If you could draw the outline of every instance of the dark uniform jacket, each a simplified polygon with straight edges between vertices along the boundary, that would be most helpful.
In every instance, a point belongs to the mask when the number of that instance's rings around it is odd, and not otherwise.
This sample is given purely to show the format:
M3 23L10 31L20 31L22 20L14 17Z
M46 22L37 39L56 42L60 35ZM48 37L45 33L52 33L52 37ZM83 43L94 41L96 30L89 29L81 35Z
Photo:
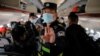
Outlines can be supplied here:
M64 45L63 47L64 43L65 31L65 24L63 24L59 23L57 20L55 21L52 23L51 23L50 27L52 27L55 33L56 37L55 43L51 44L49 45L51 46L47 46L51 49L51 53L52 55L51 56L53 55L54 56L62 52ZM42 32L42 36L44 33L44 29ZM45 28L46 25L47 24L43 24Z

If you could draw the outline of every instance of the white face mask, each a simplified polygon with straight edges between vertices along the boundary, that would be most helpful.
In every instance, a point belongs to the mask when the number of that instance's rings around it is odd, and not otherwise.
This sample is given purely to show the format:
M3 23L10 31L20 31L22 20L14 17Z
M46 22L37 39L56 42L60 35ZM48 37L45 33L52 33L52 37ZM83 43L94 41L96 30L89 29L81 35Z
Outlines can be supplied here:
M64 20L63 19L59 19L60 24L61 23L64 23Z
M48 13L44 13L42 18L44 21L42 22L46 23L50 23L54 21L53 16L52 14Z
M30 18L31 24L32 22L35 26L36 21L37 23L38 18L34 19Z

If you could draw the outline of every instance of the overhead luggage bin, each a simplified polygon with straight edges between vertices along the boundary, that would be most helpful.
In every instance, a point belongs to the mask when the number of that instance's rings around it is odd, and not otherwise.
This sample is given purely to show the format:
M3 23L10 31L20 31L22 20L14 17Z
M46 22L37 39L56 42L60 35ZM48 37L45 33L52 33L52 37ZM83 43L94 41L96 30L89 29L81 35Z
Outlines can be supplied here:
M86 10L85 8L86 12L87 13L100 13L100 0L88 0L87 4L86 5Z

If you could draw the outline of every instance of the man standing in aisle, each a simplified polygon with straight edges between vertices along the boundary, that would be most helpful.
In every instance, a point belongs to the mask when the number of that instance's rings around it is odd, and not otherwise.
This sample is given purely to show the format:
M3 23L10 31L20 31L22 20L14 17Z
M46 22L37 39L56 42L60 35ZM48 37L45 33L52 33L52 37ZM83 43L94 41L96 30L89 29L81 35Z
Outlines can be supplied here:
M59 18L57 14L57 4L49 2L45 2L47 3L44 3L43 14L42 13L43 25L43 29L41 33L41 39L43 40L42 44L43 56L57 56L61 54L62 52L63 47L63 43L64 41L63 40L65 36L65 26L58 21Z

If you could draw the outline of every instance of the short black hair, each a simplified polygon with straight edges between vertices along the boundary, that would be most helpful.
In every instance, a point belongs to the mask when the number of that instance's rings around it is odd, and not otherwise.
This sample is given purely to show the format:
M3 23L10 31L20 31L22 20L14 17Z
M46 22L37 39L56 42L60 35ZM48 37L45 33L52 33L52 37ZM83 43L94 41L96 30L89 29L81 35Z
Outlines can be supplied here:
M29 16L31 17L32 16L36 16L35 13L30 13Z
M73 22L78 21L79 20L77 15L73 12L72 12L68 15L68 19L72 21Z

